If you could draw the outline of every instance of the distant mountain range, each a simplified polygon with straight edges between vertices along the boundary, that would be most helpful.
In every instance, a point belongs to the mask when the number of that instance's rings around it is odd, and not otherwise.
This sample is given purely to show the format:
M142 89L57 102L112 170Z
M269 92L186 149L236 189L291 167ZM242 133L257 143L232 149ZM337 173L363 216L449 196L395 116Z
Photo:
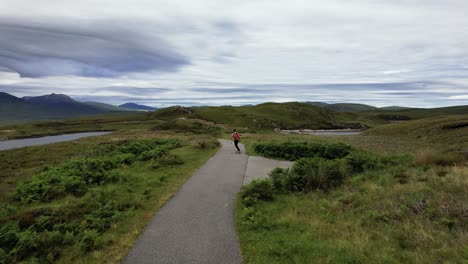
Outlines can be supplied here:
M309 104L313 105L329 110L337 112L358 112L363 111L382 110L386 110L390 111L392 110L396 110L411 109L407 107L396 106L380 107L380 108L364 104L350 103L335 103L331 104L322 102L306 102Z
M79 102L64 94L52 94L34 97L30 96L19 98L7 93L0 92L0 124L12 123L29 121L61 119L89 115L114 112L136 111L135 108L115 106L113 105L96 102Z
M120 107L130 109L142 111L153 111L159 109L157 108L144 105L136 104L137 103L133 103L129 102L131 103L126 103L118 106Z

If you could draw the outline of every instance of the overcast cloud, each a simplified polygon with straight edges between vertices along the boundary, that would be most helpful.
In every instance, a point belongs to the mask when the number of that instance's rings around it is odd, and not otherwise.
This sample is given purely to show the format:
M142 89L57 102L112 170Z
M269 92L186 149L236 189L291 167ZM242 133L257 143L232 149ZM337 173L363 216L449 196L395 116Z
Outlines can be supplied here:
M292 101L360 102L378 106L395 105L427 107L468 104L468 2L464 0L349 0L345 1L333 0L312 1L300 0L257 1L198 1L182 0L170 1L136 0L131 1L107 0L54 1L50 0L0 0L0 90L19 96L64 93L80 100L91 100L117 104L132 101L160 107L174 104L189 105L234 105L258 103L269 101L281 102Z

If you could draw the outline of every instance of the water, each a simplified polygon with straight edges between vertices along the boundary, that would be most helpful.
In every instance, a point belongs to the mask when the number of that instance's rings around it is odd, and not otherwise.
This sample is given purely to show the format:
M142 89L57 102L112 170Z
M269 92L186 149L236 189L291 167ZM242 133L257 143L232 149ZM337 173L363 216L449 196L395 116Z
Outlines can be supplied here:
M309 132L305 134L318 135L323 135L338 136L355 135L362 133L361 131L318 131L314 132Z
M48 144L62 142L70 141L86 137L105 135L113 132L82 132L84 133L62 134L63 135L48 136L36 138L32 138L18 139L12 140L0 141L0 150L6 150L25 147L30 146L35 146Z
M297 134L314 135L318 135L337 136L345 136L356 135L362 133L362 131L350 130L309 130L306 129L302 130L281 130L281 133L288 134Z

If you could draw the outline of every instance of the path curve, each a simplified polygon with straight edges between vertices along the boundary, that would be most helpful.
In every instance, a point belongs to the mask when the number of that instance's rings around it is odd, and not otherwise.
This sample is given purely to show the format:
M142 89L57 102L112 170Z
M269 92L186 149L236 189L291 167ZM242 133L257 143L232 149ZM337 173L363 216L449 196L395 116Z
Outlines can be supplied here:
M235 154L232 141L221 140L221 149L184 184L177 194L160 209L149 223L124 262L125 264L168 263L175 264L179 263L208 264L212 263L237 264L242 262L240 252L239 242L236 234L234 214L236 195L240 189L246 169L248 156L244 154ZM243 153L245 153L244 146L240 144Z

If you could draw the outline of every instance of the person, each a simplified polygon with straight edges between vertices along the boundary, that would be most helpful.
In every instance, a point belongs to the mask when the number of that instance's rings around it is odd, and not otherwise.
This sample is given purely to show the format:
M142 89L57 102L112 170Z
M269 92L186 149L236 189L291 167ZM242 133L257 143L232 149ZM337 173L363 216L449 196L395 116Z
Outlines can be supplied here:
M233 129L232 137L234 140L234 144L237 150L237 153L241 153L240 149L238 145L238 144L240 140L240 134L238 133L236 129Z

